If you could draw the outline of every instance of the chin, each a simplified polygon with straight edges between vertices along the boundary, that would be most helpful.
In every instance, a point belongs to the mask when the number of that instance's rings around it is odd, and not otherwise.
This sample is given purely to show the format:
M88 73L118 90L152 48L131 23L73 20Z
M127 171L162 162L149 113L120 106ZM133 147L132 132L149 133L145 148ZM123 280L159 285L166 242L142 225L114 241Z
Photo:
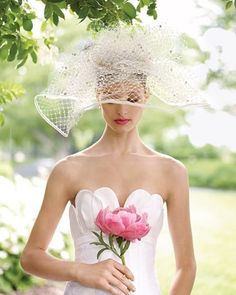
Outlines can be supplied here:
M123 132L128 132L135 128L136 127L136 123L135 123L132 121L131 120L128 124L124 125L119 125L114 122L108 123L110 124L106 123L108 124L110 128L114 130L122 133Z

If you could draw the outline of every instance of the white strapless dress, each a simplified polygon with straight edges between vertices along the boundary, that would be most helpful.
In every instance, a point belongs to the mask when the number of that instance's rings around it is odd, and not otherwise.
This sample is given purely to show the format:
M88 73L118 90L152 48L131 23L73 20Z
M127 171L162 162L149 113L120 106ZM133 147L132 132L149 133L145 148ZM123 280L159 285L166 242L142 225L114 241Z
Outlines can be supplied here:
M131 243L128 249L125 253L126 266L131 270L135 278L133 282L137 290L129 293L136 295L161 295L159 283L155 273L155 257L156 243L163 224L164 200L159 194L151 194L142 188L138 188L129 195L125 203L124 208L132 204L137 208L137 212L148 212L148 222L151 228L147 235L142 238ZM90 264L110 258L122 263L119 257L109 250L102 252L98 261L96 255L102 246L95 245L89 243L97 241L97 237L91 232L94 231L100 233L100 229L96 226L95 221L97 215L100 209L109 206L111 210L119 207L119 201L114 191L109 187L101 187L93 191L87 189L83 189L78 192L75 199L75 207L71 203L69 209L70 227L75 249L75 260L84 263ZM69 281L65 285L64 295L107 295L112 293L99 289L86 287L77 282ZM104 233L104 240L107 241L107 235Z

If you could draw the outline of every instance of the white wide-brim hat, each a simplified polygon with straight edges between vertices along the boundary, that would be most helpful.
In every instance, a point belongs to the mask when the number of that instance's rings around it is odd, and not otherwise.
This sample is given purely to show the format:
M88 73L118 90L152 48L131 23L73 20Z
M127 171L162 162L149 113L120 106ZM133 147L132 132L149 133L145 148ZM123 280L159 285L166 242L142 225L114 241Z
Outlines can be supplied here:
M120 25L114 28L105 29L80 41L78 45L68 52L61 54L51 75L51 80L49 86L35 97L35 104L38 111L45 120L65 137L69 134L71 128L77 123L84 112L91 109L98 108L101 103L123 103L148 108L155 108L165 111L174 111L180 108L193 107L209 107L206 97L203 93L196 73L193 67L182 64L182 56L186 46L181 34L163 22L153 27L137 25ZM148 90L149 98L144 100L144 93Z

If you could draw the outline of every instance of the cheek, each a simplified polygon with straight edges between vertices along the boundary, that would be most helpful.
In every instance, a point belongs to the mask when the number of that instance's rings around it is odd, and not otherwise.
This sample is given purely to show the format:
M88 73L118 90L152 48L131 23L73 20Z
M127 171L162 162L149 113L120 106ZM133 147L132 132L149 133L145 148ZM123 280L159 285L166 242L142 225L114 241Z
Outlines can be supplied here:
M110 106L102 106L101 109L102 114L104 118L112 118L114 115L114 110L111 110L113 109L108 107Z
M133 118L137 119L141 118L143 113L143 109L142 109L138 107L139 108L133 108L135 109L131 111L130 114L131 114Z

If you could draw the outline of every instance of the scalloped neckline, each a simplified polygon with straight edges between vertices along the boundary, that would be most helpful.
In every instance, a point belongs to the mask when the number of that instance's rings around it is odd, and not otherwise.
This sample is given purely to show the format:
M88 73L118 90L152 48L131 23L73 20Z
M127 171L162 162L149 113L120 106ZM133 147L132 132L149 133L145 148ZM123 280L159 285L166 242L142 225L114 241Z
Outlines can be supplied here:
M75 207L72 203L69 205L76 209L77 208L76 203L76 201L79 195L84 191L88 191L92 193L93 195L98 191L102 189L108 189L113 192L115 198L118 206L121 208L125 208L128 201L135 192L139 191L143 191L149 194L149 196L155 196L159 197L162 203L162 206L164 206L165 201L161 195L157 193L153 193L153 194L146 190L142 188L138 188L134 190L130 193L125 201L124 205L122 206L121 207L117 196L117 195L114 190L110 187L106 186L103 186L99 187L94 190L93 190L86 188L79 190L76 195L74 199L75 205Z

